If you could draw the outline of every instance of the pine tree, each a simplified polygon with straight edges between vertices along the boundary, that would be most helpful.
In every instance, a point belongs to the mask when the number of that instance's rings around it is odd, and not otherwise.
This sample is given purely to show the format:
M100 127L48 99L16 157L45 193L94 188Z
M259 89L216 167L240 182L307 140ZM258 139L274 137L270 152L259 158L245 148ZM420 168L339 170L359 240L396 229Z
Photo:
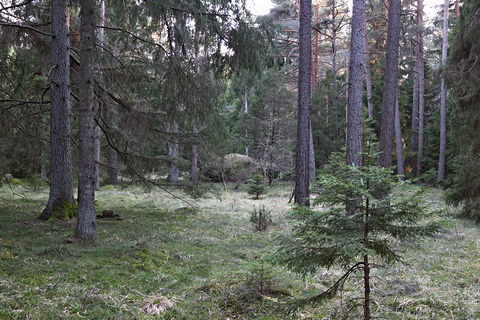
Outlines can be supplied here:
M262 175L258 174L256 174L250 179L249 180L248 194L253 195L255 196L254 200L258 200L260 197L260 195L264 194L266 191L265 184L264 186L263 180L264 180Z

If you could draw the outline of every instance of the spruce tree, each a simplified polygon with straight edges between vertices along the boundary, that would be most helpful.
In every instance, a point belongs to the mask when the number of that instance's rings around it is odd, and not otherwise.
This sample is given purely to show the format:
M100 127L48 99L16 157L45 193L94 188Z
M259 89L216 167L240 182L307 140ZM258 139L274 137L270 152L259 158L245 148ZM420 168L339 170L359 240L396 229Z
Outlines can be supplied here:
M412 240L432 236L440 230L439 223L425 222L424 218L429 214L428 208L423 205L422 191L408 191L399 195L394 191L401 186L407 186L412 189L407 183L399 183L390 169L376 165L378 155L375 151L377 145L372 140L372 133L367 131L367 139L364 145L363 164L359 167L344 164L340 157L334 157L328 166L333 172L320 175L316 189L317 196L314 206L326 208L320 210L312 208L296 206L291 215L294 225L291 236L284 240L278 252L280 262L292 270L305 275L315 273L319 267L330 268L336 266L341 267L347 271L333 286L323 293L299 301L299 305L311 303L318 303L328 298L334 297L338 289L342 287L350 275L358 271L363 272L363 312L365 320L371 319L371 268L378 263L391 264L401 260L401 254L393 243L398 240ZM346 203L352 203L351 199L360 199L353 202L356 206L353 215L346 212ZM357 179L350 179L353 175Z

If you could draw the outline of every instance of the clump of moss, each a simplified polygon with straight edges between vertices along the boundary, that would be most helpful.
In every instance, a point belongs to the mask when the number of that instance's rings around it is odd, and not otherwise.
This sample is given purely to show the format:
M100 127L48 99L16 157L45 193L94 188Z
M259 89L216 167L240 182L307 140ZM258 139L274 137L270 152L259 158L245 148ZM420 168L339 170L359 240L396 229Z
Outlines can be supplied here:
M78 204L75 202L71 202L64 200L66 201L60 201L56 202L53 206L51 215L48 221L67 220L71 219L77 215L78 211Z

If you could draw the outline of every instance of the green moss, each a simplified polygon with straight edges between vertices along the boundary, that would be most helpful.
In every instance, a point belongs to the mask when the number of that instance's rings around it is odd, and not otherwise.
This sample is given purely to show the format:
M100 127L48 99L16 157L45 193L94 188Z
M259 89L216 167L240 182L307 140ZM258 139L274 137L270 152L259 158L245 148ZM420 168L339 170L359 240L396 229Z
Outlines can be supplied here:
M59 220L68 220L76 216L78 211L78 206L76 202L62 201L57 201L53 206L51 215L49 219L51 222Z

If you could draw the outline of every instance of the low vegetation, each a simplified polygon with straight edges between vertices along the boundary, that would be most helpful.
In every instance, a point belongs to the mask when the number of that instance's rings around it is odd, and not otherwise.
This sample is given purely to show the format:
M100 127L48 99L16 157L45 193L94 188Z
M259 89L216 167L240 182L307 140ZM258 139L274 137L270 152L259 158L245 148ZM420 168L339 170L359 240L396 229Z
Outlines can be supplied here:
M112 211L116 219L99 219L99 242L87 246L71 241L75 220L43 222L36 219L48 196L47 189L35 192L20 185L0 189L0 319L293 319L354 319L359 315L350 310L361 291L361 275L356 273L335 298L319 306L308 306L292 312L287 307L295 301L330 287L342 271L338 269L319 269L317 273L304 279L300 276L272 263L272 252L276 251L277 235L290 230L285 216L289 209L290 186L282 185L270 188L263 200L253 200L244 192L229 191L221 193L221 200L216 196L194 200L199 210L185 210L185 203L157 191L146 193L138 188L119 189L107 187L98 192L97 212ZM456 219L451 228L434 238L423 241L416 247L406 241L395 244L402 251L405 263L372 270L372 285L374 289L372 311L388 319L480 319L478 304L479 295L480 254L478 249L479 229L469 222ZM249 221L252 207L260 203L270 212L275 224L263 232L256 232ZM451 208L445 206L438 190L431 189L425 197L426 202L450 215L454 213Z

